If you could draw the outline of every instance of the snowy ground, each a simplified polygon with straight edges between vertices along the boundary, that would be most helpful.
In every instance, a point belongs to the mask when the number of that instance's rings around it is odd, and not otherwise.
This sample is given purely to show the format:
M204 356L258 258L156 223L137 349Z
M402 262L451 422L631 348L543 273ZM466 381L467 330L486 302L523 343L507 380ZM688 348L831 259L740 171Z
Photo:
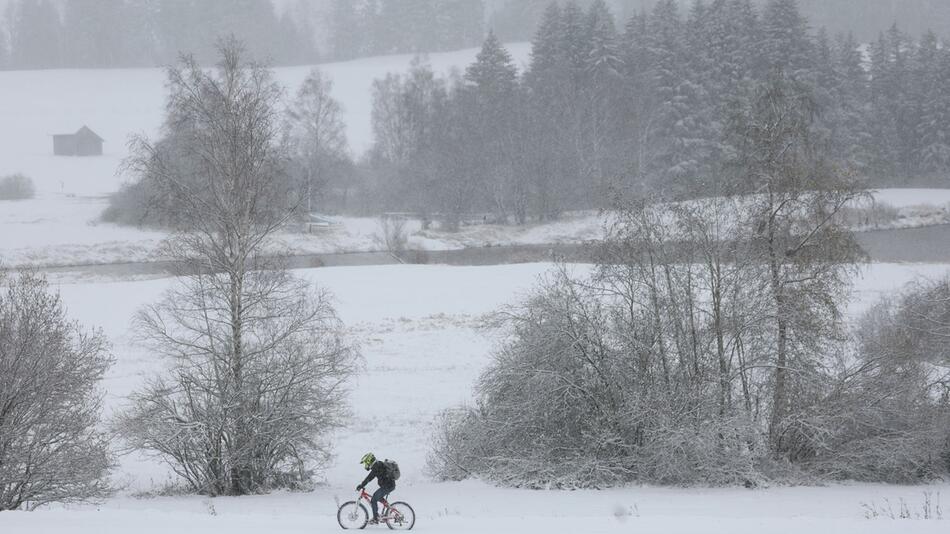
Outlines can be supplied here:
M130 178L122 167L130 136L138 134L156 136L162 121L165 92L162 69L131 69L119 70L0 71L0 177L21 171L35 181L37 198L24 201L0 201L0 262L7 266L36 265L70 265L148 261L156 259L154 251L164 234L98 222L99 216L108 204L108 196ZM571 243L598 238L602 233L603 217L595 213L574 213L555 223L517 227L489 225L465 227L459 233L422 232L417 221L409 224L411 248L441 250L478 246ZM334 95L343 105L347 134L354 154L362 154L371 144L371 83L389 72L406 72L412 56L386 56L320 66L334 81ZM379 227L376 219L343 217L336 228L314 235L285 233L284 242L299 254L379 250ZM897 217L883 227L908 227L950 222L950 190L901 189L880 191L875 198L900 210ZM52 157L51 134L73 132L85 123L105 139L105 154L99 158ZM476 49L430 55L431 66L440 74L464 68L475 59ZM275 68L276 79L292 93L309 72L309 67ZM528 44L508 45L517 64L526 65L529 55Z
M61 265L149 260L162 235L98 222L98 218L107 205L107 197L131 177L121 167L128 153L127 143L132 135L156 136L162 123L165 94L165 75L161 69L8 71L0 72L0 177L22 172L34 181L38 197L25 201L0 201L0 260L6 265ZM371 84L391 72L407 72L413 56L403 55L370 58L319 66L334 82L333 96L342 104L348 139L354 155L362 154L371 144ZM303 253L375 249L376 220L350 219L337 233L308 239L304 236L287 236ZM105 139L104 156L84 158L52 156L52 134L73 132L86 124ZM477 48L428 56L434 71L443 74L463 69L475 59ZM311 67L274 68L276 79L292 94L307 75ZM507 45L518 65L528 62L528 44Z
M902 498L913 512L921 507L925 492L942 493L946 510L950 505L950 484L916 487L869 485L835 485L821 488L721 489L672 489L637 487L604 491L546 492L495 488L479 482L433 483L422 473L434 416L443 409L470 400L472 383L489 360L494 334L481 329L485 315L521 297L549 267L548 263L483 267L412 266L353 267L306 270L297 273L332 291L340 314L362 347L366 367L352 386L351 402L355 412L347 428L336 437L337 458L325 474L324 482L315 492L234 498L171 497L135 498L132 493L160 489L168 480L167 469L152 458L123 457L117 479L126 486L120 495L99 506L55 507L35 513L0 513L0 533L185 533L334 532L336 501L348 499L363 474L357 460L367 450L399 460L404 475L396 497L414 504L419 516L417 529L424 532L523 532L576 533L624 532L823 533L947 532L947 522L865 518L863 503L897 511ZM128 321L135 310L158 297L174 280L75 282L53 279L73 316L90 326L101 326L114 344L116 363L105 382L107 411L115 409L146 374L162 365L131 342ZM950 272L950 265L877 265L870 266L856 281L855 297L848 310L854 317L880 295L919 276L934 277Z
M160 489L169 481L167 468L149 457L123 457L116 479L125 489L101 506L56 507L36 513L0 513L0 534L13 533L256 533L267 531L286 533L335 531L335 499L347 499L362 473L356 461L367 449L399 460L404 474L397 497L413 503L419 514L418 530L432 532L729 532L946 532L946 522L865 520L862 502L897 510L899 498L918 508L926 491L941 491L950 502L950 486L904 487L862 485L758 490L626 488L601 492L544 492L497 489L478 482L434 484L422 474L434 415L443 409L471 399L471 385L488 361L494 335L481 329L485 315L525 293L548 264L482 267L406 266L331 268L298 272L335 293L339 313L363 348L366 366L352 387L353 418L336 439L337 460L327 470L322 484L314 493L269 495L237 499L189 497L133 498L133 493ZM57 265L151 260L162 234L96 222L110 195L127 177L120 171L128 137L136 133L155 134L161 122L164 87L160 69L103 71L0 72L0 125L17 125L0 129L0 176L21 171L34 179L39 194L33 200L0 203L0 260L6 265ZM89 327L101 327L113 343L116 362L105 381L107 413L117 408L146 374L162 364L131 342L130 317L143 304L155 300L174 280L82 279L53 275L72 316ZM515 228L486 225L466 228L454 235L423 231L411 224L411 247L445 249L470 246L567 242L598 238L602 216L581 212L556 223ZM344 104L351 146L359 154L370 144L369 88L373 79L409 67L409 55L326 65L322 68L336 81L335 94ZM284 235L286 244L301 253L378 249L376 219L342 218L337 228L312 236ZM893 290L916 276L939 276L950 268L944 265L873 265L857 282L854 314L883 292ZM85 123L106 139L106 155L99 158L56 158L51 155L51 134L73 131ZM902 210L931 204L917 220L932 225L950 202L950 190L891 190L876 197ZM432 65L443 73L473 61L476 50L431 55ZM305 77L308 68L276 68L277 79L292 89ZM511 47L518 63L527 61L527 45Z
M155 261L160 259L155 251L166 233L119 226L97 220L109 202L104 194L74 195L41 190L36 199L20 201L0 201L0 261L7 266L52 266ZM597 212L571 212L554 222L516 226L490 224L466 226L455 232L444 232L434 229L422 231L420 221L407 221L408 247L417 250L450 250L473 247L571 243L577 243L603 238L605 215ZM886 189L873 193L877 202L890 206L895 210L884 220L854 221L856 230L872 230L919 227L950 223L950 189ZM281 234L279 240L295 254L316 254L384 250L380 222L378 218L334 217L335 226L314 233L288 232Z

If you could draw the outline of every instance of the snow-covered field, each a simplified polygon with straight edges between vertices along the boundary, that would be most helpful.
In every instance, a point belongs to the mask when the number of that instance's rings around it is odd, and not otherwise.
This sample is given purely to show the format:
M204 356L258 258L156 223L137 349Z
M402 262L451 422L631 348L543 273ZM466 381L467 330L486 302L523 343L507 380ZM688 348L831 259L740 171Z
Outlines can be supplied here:
M106 198L130 178L120 165L128 153L127 141L134 134L156 135L162 122L165 89L162 69L131 69L119 70L0 71L0 177L21 171L35 181L37 198L23 201L0 201L0 262L7 266L40 265L71 265L151 261L164 234L99 222L98 218L109 202ZM417 249L442 250L476 246L581 242L601 236L603 217L595 213L575 213L553 223L516 228L492 225L466 227L459 233L421 232L418 222L410 223L410 246ZM348 138L354 154L362 154L371 144L371 83L389 72L406 72L412 56L386 56L324 65L320 68L334 80L334 96L342 103ZM336 228L316 235L286 233L283 241L298 254L380 250L378 222L373 219L343 217ZM950 190L901 189L879 191L874 198L900 210L900 218L888 223L891 228L950 222ZM52 157L51 134L73 132L85 123L105 139L105 154L99 158ZM464 68L475 59L476 49L430 55L430 64L440 74ZM275 68L275 77L292 93L308 73L309 67ZM508 46L519 66L528 63L529 45L513 44Z
M913 511L923 504L924 492L943 493L944 508L950 507L950 486L834 485L820 488L720 489L677 489L634 487L601 491L551 492L494 488L481 482L433 483L423 473L434 416L443 409L470 400L472 383L489 360L495 334L481 329L485 315L523 296L551 265L531 264L484 267L415 266L351 267L304 270L297 273L332 291L341 317L362 346L365 367L352 385L351 402L354 412L347 428L336 436L336 458L316 492L235 498L171 497L135 498L133 493L159 489L168 482L167 469L153 458L123 457L116 479L127 487L118 496L98 506L55 507L34 513L0 513L0 533L191 533L330 532L338 529L335 520L336 501L350 499L352 490L363 474L357 459L368 450L399 460L404 475L394 496L414 504L418 514L417 529L423 532L530 532L567 533L634 532L691 533L832 532L839 533L946 532L948 522L865 518L865 504L897 511L902 498ZM147 372L158 370L162 363L132 343L129 322L134 310L158 297L174 280L76 282L53 278L72 316L89 326L100 326L113 343L116 362L105 381L107 414L116 408ZM857 279L850 315L857 315L878 296L920 276L935 277L950 271L950 265L900 265L876 264ZM575 266L581 274L589 267Z
M156 136L163 120L166 78L162 69L88 70L2 71L0 77L0 177L22 172L33 180L37 191L36 199L24 201L0 201L0 260L6 265L60 265L150 260L162 234L97 222L107 203L107 197L131 177L122 169L130 136L141 134ZM341 103L349 141L354 154L362 154L371 144L371 87L374 80L392 72L407 72L412 55L377 57L319 66L334 82L333 96ZM349 219L333 236L288 236L288 240L303 253L375 249L376 221ZM53 157L52 134L73 132L86 124L106 140L103 157ZM428 56L434 70L445 75L455 69L462 70L475 59L477 48ZM274 68L276 79L292 94L310 71L310 67ZM513 44L508 47L519 66L528 62L528 44Z
M106 196L66 195L41 191L35 199L19 201L0 201L0 262L7 266L51 266L158 261L157 248L166 233L103 223L97 219L108 204ZM422 230L420 221L407 221L408 246L415 250L451 250L473 247L576 243L602 238L606 215L595 212L568 212L558 221L520 226L490 224L466 226L455 232L444 232L436 229ZM319 254L384 250L382 230L378 218L332 217L335 226L314 233L286 232L279 235L279 241L294 254ZM886 189L873 193L876 199L897 211L885 221L868 223L855 221L856 230L873 230L922 227L950 223L950 189Z
M923 492L943 492L944 503L950 503L950 485L915 487L837 485L823 488L719 489L664 489L635 487L605 491L547 492L498 489L477 481L454 484L432 483L423 472L434 416L443 409L471 399L471 385L488 362L495 335L482 329L485 315L522 296L550 265L533 264L484 267L408 266L330 268L297 272L332 291L342 318L363 349L364 368L352 385L353 417L336 438L337 457L314 492L233 498L172 497L134 498L135 493L159 490L170 482L168 469L152 457L123 456L115 479L124 490L100 506L57 506L34 513L0 513L0 533L196 533L335 532L336 499L347 499L363 474L356 461L367 449L399 460L404 474L395 497L414 503L419 516L417 529L426 532L664 532L838 532L947 532L946 522L867 520L862 503L897 510L902 498L913 512L923 502ZM120 169L130 134L155 134L161 124L164 76L158 68L141 70L0 72L0 176L21 171L35 180L37 198L24 201L0 201L0 261L5 265L55 265L149 261L164 234L97 222L109 195L128 177ZM158 370L162 363L131 341L130 318L143 304L154 301L174 280L91 279L52 274L72 316L89 327L101 327L112 342L116 362L105 382L107 415L117 408L148 372ZM577 242L601 236L603 217L595 213L577 213L554 223L516 228L489 225L468 227L457 233L424 232L410 223L410 246L426 249L450 249L470 246ZM373 79L408 68L411 56L390 56L322 66L335 82L334 95L343 103L351 147L358 154L370 146L370 87ZM284 243L299 253L378 250L376 219L340 218L338 227L312 236L285 233ZM875 265L857 280L851 314L857 314L879 294L896 289L916 276L938 276L950 270L950 265ZM912 224L938 222L950 203L950 190L887 190L876 193L876 200L921 214ZM59 158L51 156L51 134L73 131L85 123L106 139L106 155L96 158ZM431 55L432 66L440 72L463 68L475 58L475 50ZM309 70L303 67L275 69L277 79L292 91ZM510 47L519 64L528 60L527 44ZM934 209L917 210L922 203Z

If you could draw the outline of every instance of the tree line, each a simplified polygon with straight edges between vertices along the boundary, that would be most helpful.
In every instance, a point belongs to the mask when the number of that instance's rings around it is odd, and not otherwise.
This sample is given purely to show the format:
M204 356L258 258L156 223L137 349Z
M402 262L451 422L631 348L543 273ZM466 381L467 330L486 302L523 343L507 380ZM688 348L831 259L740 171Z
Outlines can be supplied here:
M595 0L585 12L577 3L549 4L533 39L530 64L522 75L496 36L490 34L476 60L463 74L440 79L421 61L406 76L392 75L375 83L373 110L375 145L365 166L371 198L389 199L383 209L442 213L453 223L468 213L491 213L498 221L546 220L567 209L600 207L611 190L661 193L673 197L716 194L724 163L738 150L724 134L742 102L747 101L756 86L779 72L808 87L818 116L815 143L827 145L833 159L876 184L938 183L950 169L950 100L945 89L950 81L950 51L933 32L915 41L893 26L868 47L860 46L851 36L813 32L794 0L771 0L759 11L750 0L698 1L684 14L674 0L661 0L650 13L635 15L619 30L605 0Z
M12 0L3 14L3 23L0 29L0 69L95 68L137 67L172 64L181 51L187 51L205 65L215 61L215 39L230 35L239 39L260 58L276 65L306 64L326 60L344 60L372 55L443 51L477 46L483 40L485 8L481 0L334 0L320 1L302 0L283 4L280 10L272 0L73 0L66 2L51 0Z
M12 0L7 6L0 35L0 68L21 69L140 67L172 64L183 50L190 52L205 65L215 62L215 38L232 35L240 39L261 58L280 64L299 64L318 61L314 29L308 20L289 10L279 14L271 0L164 0L157 2L146 0L72 0L61 3L50 0Z
M865 258L851 233L834 216L862 196L859 182L828 159L829 151L813 142L821 133L808 88L784 76L759 84L727 130L736 148L719 197L679 202L619 198L613 203L605 241L593 244L598 260L588 275L562 265L521 302L500 311L496 320L505 335L475 387L475 404L445 411L430 455L430 472L445 481L476 477L511 486L573 488L639 483L759 486L777 481L856 480L906 483L938 479L950 472L950 359L944 346L948 323L947 279L918 283L897 298L882 299L854 326L844 318L853 278Z
M950 22L950 7L947 3L923 0L798 0L802 13L818 27L826 27L831 34L851 31L860 42L872 42L881 30L896 23L911 34L920 35L928 31L946 27ZM489 24L504 41L527 40L532 37L532 29L536 27L542 17L549 0L499 0L489 6ZM636 14L651 11L660 0L607 0L610 7L619 15L626 19ZM694 0L678 0L679 7L688 11ZM758 7L765 5L768 0L753 0L753 4ZM579 0L580 5L586 8L592 0Z
M333 0L325 20L325 30L329 36L328 57L338 60L397 53L413 53L447 51L477 46L484 37L485 6L483 0Z

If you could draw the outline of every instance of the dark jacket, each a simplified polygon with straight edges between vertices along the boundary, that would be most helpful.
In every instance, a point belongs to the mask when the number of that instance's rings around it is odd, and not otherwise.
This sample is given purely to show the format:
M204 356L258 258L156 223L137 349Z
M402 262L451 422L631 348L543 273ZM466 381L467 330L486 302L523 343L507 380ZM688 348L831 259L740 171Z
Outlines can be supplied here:
M392 490L396 485L394 480L390 477L388 470L382 461L377 460L377 461L373 463L367 476L360 485L364 487L375 478L377 478L380 487Z

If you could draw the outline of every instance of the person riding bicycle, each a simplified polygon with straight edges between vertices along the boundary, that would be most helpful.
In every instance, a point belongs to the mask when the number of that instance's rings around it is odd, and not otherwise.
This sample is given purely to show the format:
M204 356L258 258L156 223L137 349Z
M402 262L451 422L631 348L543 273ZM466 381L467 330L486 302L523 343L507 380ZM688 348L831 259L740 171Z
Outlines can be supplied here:
M373 494L371 500L371 506L373 517L368 524L379 524L379 518L378 505L380 500L384 499L395 490L396 484L395 480L387 467L383 461L378 461L373 453L369 452L363 456L360 462L369 473L363 481L357 487L357 491L362 491L369 482L371 482L376 477L379 487Z

